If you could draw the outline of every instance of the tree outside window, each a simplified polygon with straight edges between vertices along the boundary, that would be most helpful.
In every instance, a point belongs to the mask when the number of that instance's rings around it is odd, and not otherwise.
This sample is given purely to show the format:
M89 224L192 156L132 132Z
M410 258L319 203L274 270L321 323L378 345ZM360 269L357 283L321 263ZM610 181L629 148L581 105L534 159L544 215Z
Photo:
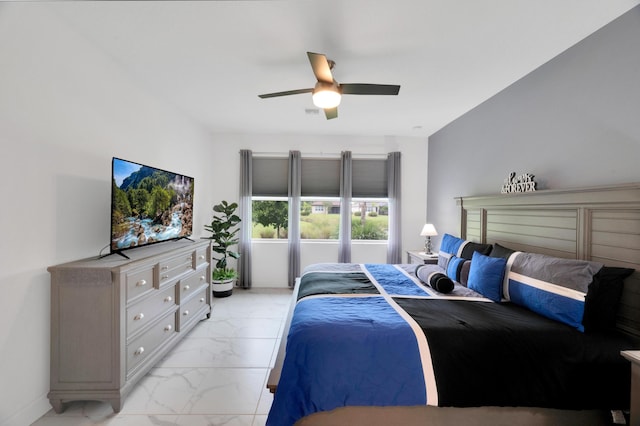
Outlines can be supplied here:
M286 239L288 226L288 202L285 200L270 199L256 200L255 198L252 202L252 219L253 225L252 234L252 238L273 239Z

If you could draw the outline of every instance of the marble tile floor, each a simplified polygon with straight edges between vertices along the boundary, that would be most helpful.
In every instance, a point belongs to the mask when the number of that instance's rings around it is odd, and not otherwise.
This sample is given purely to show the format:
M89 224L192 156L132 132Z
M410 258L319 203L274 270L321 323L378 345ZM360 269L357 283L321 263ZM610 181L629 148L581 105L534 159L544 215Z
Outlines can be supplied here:
M275 358L291 297L291 290L283 289L235 289L232 296L225 298L214 298L211 318L201 322L159 363L140 381L126 399L120 413L115 414L108 403L96 401L71 402L63 413L57 415L52 409L31 426L79 426L94 425L127 426L177 425L186 426L264 426L273 397L266 388L266 380Z

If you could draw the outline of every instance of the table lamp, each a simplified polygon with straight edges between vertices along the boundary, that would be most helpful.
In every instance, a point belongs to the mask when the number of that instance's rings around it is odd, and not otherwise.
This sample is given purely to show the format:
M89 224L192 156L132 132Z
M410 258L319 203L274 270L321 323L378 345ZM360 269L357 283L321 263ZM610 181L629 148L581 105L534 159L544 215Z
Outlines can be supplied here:
M436 236L438 235L436 230L433 224L426 223L423 227L421 232L420 235L426 237L425 246L425 253L428 254L432 254L432 252L431 239L430 241L431 236Z

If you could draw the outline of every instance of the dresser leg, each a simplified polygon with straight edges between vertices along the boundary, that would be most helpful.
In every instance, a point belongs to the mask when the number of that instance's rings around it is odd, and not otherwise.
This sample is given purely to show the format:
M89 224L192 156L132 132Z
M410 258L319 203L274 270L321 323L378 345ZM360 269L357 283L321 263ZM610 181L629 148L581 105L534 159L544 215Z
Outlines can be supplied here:
M64 410L64 405L60 399L52 399L50 398L49 400L52 407L55 413L58 414L62 413Z
M115 413L119 413L121 411L122 405L122 399L120 398L115 398L113 399L109 399L108 401L112 407L112 408Z

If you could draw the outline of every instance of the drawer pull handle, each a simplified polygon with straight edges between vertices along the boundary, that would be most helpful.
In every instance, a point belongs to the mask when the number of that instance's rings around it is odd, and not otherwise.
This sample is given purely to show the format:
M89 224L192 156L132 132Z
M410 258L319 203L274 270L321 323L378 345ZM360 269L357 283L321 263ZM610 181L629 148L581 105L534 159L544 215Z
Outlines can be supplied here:
M169 268L169 266L167 265L164 266L160 269L164 270L168 270Z
M164 280L169 278L169 275L163 275L162 278Z
M205 298L200 298L200 302L203 303L201 302L205 302Z
M173 301L173 298L171 296L167 296L164 300L165 302L169 302Z
M136 284L137 287L139 287L143 286L147 284L147 281L143 279L141 280L139 280Z
M206 280L205 276L201 276L200 279L200 281L205 281Z
M183 314L185 316L189 315L189 310L185 310Z
M144 347L140 347L133 353L136 355L141 355L144 351Z
M205 256L204 255L200 255L198 259L200 260L204 260L205 258Z
M135 321L140 320L144 318L144 314L142 313L137 314L134 318Z
M190 286L188 285L186 285L182 288L185 290L189 290L190 288Z
M171 324L167 324L169 325L165 326L164 330L167 331L172 331L173 329L173 328Z

